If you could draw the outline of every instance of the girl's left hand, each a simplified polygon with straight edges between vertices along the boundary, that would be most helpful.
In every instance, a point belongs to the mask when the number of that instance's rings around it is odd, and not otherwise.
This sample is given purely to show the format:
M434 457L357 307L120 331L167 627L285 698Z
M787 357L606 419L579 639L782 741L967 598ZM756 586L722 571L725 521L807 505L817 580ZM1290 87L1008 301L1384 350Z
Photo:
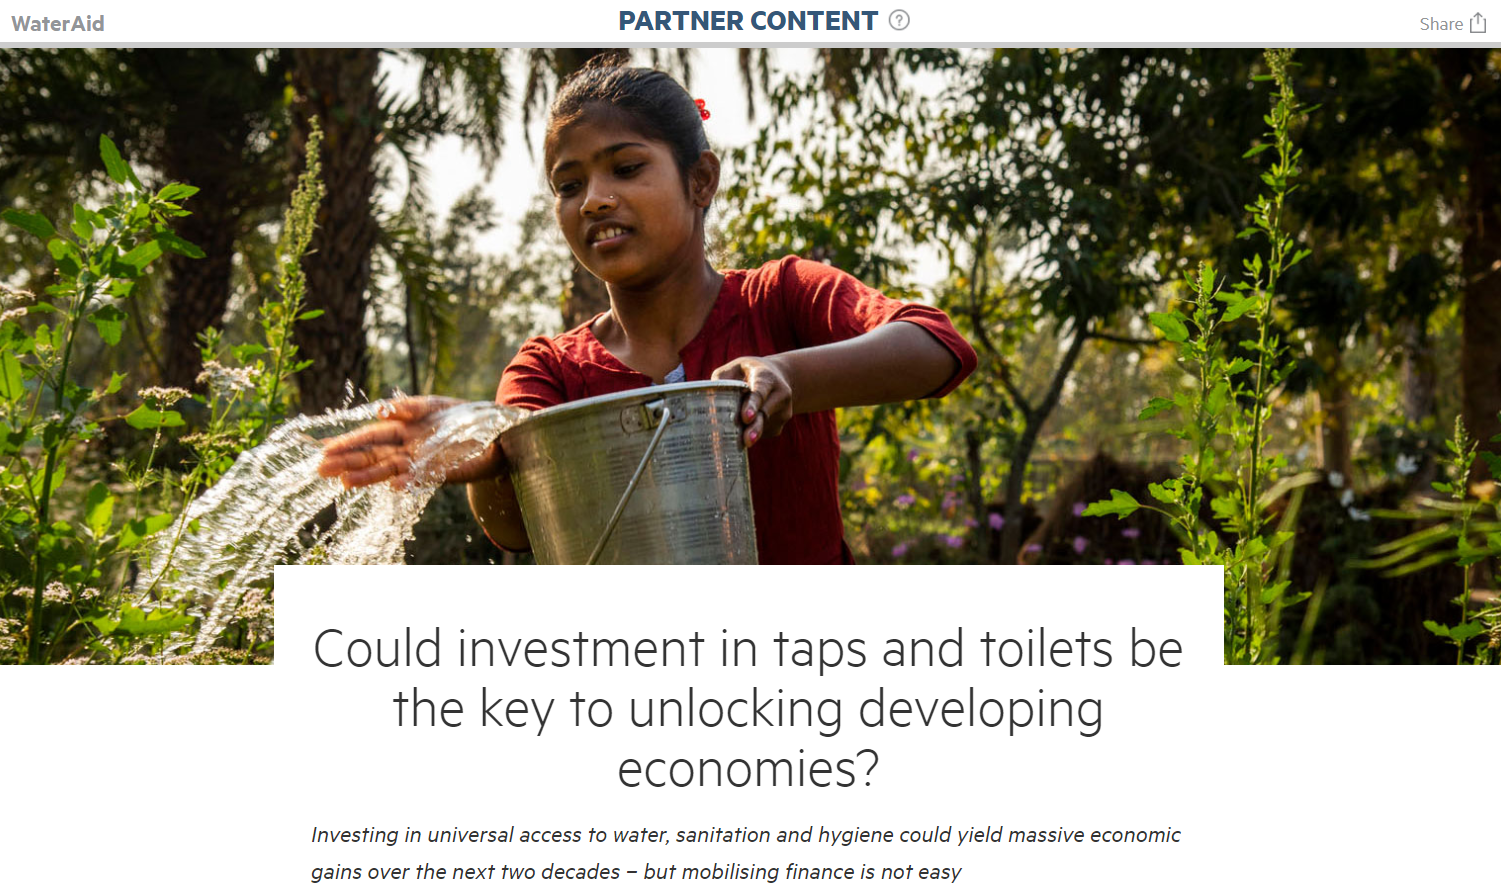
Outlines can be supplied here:
M712 375L713 379L741 380L751 387L742 407L743 440L747 448L754 445L762 436L777 436L794 413L791 379L784 367L775 357L742 357L717 368Z

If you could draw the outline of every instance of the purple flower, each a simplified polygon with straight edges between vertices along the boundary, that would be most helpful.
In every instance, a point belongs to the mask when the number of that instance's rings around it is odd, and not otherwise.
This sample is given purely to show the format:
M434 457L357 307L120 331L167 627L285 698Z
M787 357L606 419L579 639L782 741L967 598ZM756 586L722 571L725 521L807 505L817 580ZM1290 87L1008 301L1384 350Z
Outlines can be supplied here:
M1023 549L1023 553L1028 554L1033 554L1040 553L1042 549L1042 545L1035 543L1029 543Z
M1129 559L1123 559L1119 561L1118 565L1123 566L1132 566L1136 565L1136 561Z
M989 527L994 530L1000 530L1005 524L1005 519L1003 515L999 513L993 512L989 514L988 521Z
M1086 509L1086 504L1082 502L1075 502L1072 506L1072 514L1076 517L1081 517Z
M962 536L954 535L945 536L945 541L950 548L961 548L964 544L964 539Z
M1142 560L1140 565L1159 565L1159 561L1153 560Z
M895 504L899 507L905 508L913 506L916 502L916 497L908 493L895 498Z
M1114 565L1116 561L1112 559L1107 559L1102 560L1104 565Z
M1131 527L1121 529L1121 536L1128 539L1135 539L1141 535L1139 528Z
M916 448L912 448L907 453L906 457L909 462L914 462L918 460L920 456L919 452Z
M1089 540L1083 536L1075 536L1072 542L1072 547L1076 554L1083 554L1089 544Z
M904 541L891 548L891 556L895 558L899 558L905 555L910 547L909 542Z
M952 491L948 491L945 495L942 501L942 509L946 511L955 507L960 503L957 494Z
M964 522L964 527L968 529L972 529L977 525L977 521L972 517L968 517Z

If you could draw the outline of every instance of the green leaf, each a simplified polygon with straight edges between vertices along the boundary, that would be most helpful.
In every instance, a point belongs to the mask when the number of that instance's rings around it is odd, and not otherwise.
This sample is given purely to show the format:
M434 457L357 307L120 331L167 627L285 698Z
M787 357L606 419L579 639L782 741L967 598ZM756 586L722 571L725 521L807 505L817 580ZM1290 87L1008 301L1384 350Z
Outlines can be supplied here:
M1462 625L1451 627L1448 631L1448 636L1456 643L1461 643L1477 636L1484 632L1485 628L1484 623L1479 620L1472 620Z
M73 244L58 238L53 238L48 243L49 252L57 263L59 269L66 277L75 277L82 271L82 260Z
M206 253L196 245L166 230L155 233L155 240L163 248L176 254L190 258L199 259L206 257Z
M141 405L132 411L125 417L125 421L134 428L141 429L152 429L160 426L163 417L162 413Z
M1210 416L1218 415L1224 408L1229 398L1229 382L1221 381L1210 391L1205 400L1205 410Z
M1265 587L1260 595L1260 599L1263 605L1269 605L1281 599L1290 583L1288 580L1281 580Z
M1501 479L1501 455L1490 452L1480 452L1479 456L1489 467L1493 478L1497 479Z
M268 349L265 346L254 343L246 343L234 347L229 351L239 364L244 365L248 364L250 360L256 357L267 353Z
M6 208L0 214L0 218L40 239L46 240L51 238L56 232L52 224L44 217L23 212L13 208Z
M86 497L85 522L96 538L104 536L112 520L115 500L107 485L102 482L95 482L91 487Z
M1466 542L1459 542L1457 549L1456 564L1464 569L1486 559L1490 556L1489 550L1484 548L1478 548Z
M1149 314L1150 321L1160 330L1168 341L1176 343L1187 341L1189 334L1181 313L1175 311L1171 312L1153 312Z
M322 316L326 312L322 309L316 309L304 312L297 317L297 320L302 321L315 319Z
M123 325L128 316L116 306L106 305L98 308L88 315L88 320L93 323L101 338L106 344L112 346L118 344L123 333Z
M1171 409L1175 406L1173 401L1158 397L1150 400L1146 407L1141 410L1138 417L1141 422L1150 419L1167 410Z
M189 627L193 622L193 617L173 610L158 609L147 613L135 607L125 607L121 612L120 619L116 631L135 637L147 637L163 634Z
M19 402L26 394L24 386L24 375L19 360L13 352L8 351L0 352L0 399L7 403Z
M1243 154L1242 158L1245 159L1251 158L1269 149L1273 148L1274 144L1266 143L1262 143L1254 146Z
M1117 515L1118 519L1125 519L1141 507L1136 499L1127 493L1116 489L1111 489L1111 499L1093 502L1085 509L1083 516L1087 517L1098 516L1103 516L1113 513Z
M121 531L119 545L122 550L132 547L170 525L173 519L172 514L160 514L146 519L129 522Z
M105 396L117 393L120 389L125 378L125 374L115 372L111 374L109 382L104 388L95 390L93 397L96 400Z
M157 195L158 199L164 201L176 201L188 198L199 192L199 188L179 183L172 183L163 188Z
M101 134L100 141L100 153L108 175L115 183L123 185L135 179L128 165L123 159L114 142L106 135Z
M185 422L179 412L170 410L166 411L156 411L142 404L125 417L125 421L134 428L140 429L167 428L183 426Z
M1181 484L1174 480L1169 480L1169 483L1150 483L1148 489L1153 498L1165 504L1175 504L1181 495Z
M1222 322L1230 322L1239 319L1256 307L1259 300L1255 295L1242 299L1228 306L1222 318Z
M152 240L136 246L129 252L119 259L119 263L133 269L138 273L143 271L163 253L159 240Z
M1227 369L1227 375L1236 375L1250 369L1254 364L1250 359L1244 358L1240 358L1231 363Z

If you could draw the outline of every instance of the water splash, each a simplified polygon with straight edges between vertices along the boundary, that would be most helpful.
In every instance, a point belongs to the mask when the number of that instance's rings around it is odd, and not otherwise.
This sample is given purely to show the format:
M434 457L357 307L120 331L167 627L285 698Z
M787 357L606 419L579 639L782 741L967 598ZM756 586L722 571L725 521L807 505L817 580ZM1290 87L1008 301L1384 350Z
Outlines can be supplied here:
M337 478L325 479L317 474L325 439L339 436L379 419L389 402L380 401L315 416L300 416L275 429L262 444L244 453L214 487L197 498L170 528L162 533L140 587L143 608L192 600L192 612L203 617L191 652L206 650L231 619L246 591L267 586L277 563L400 564L414 526L448 471L480 454L502 431L524 418L528 412L484 402L459 404L431 416L432 429L414 455L410 485L400 492L386 484L345 491ZM333 523L314 530L313 521L332 506Z

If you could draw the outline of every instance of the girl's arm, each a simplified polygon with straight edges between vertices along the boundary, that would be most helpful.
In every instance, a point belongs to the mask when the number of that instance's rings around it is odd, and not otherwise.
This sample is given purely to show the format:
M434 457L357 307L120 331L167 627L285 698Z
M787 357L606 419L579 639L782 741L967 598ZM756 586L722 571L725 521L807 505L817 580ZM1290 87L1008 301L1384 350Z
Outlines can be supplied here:
M432 396L406 398L391 402L382 415L383 420L326 442L319 469L320 476L340 478L347 489L364 487L388 480L399 489L409 484L413 456L433 430L431 417L461 402L456 399ZM514 490L505 474L505 461L498 443L494 443L482 454L446 472L445 481L451 484L468 483L470 507L489 537L499 545L516 552L530 549Z
M941 390L961 368L960 360L928 330L916 324L895 321L848 340L761 357L742 357L718 368L713 377L747 381L751 390L744 403L745 445L751 445L764 435L777 435L792 415L838 408L899 402L928 397Z

